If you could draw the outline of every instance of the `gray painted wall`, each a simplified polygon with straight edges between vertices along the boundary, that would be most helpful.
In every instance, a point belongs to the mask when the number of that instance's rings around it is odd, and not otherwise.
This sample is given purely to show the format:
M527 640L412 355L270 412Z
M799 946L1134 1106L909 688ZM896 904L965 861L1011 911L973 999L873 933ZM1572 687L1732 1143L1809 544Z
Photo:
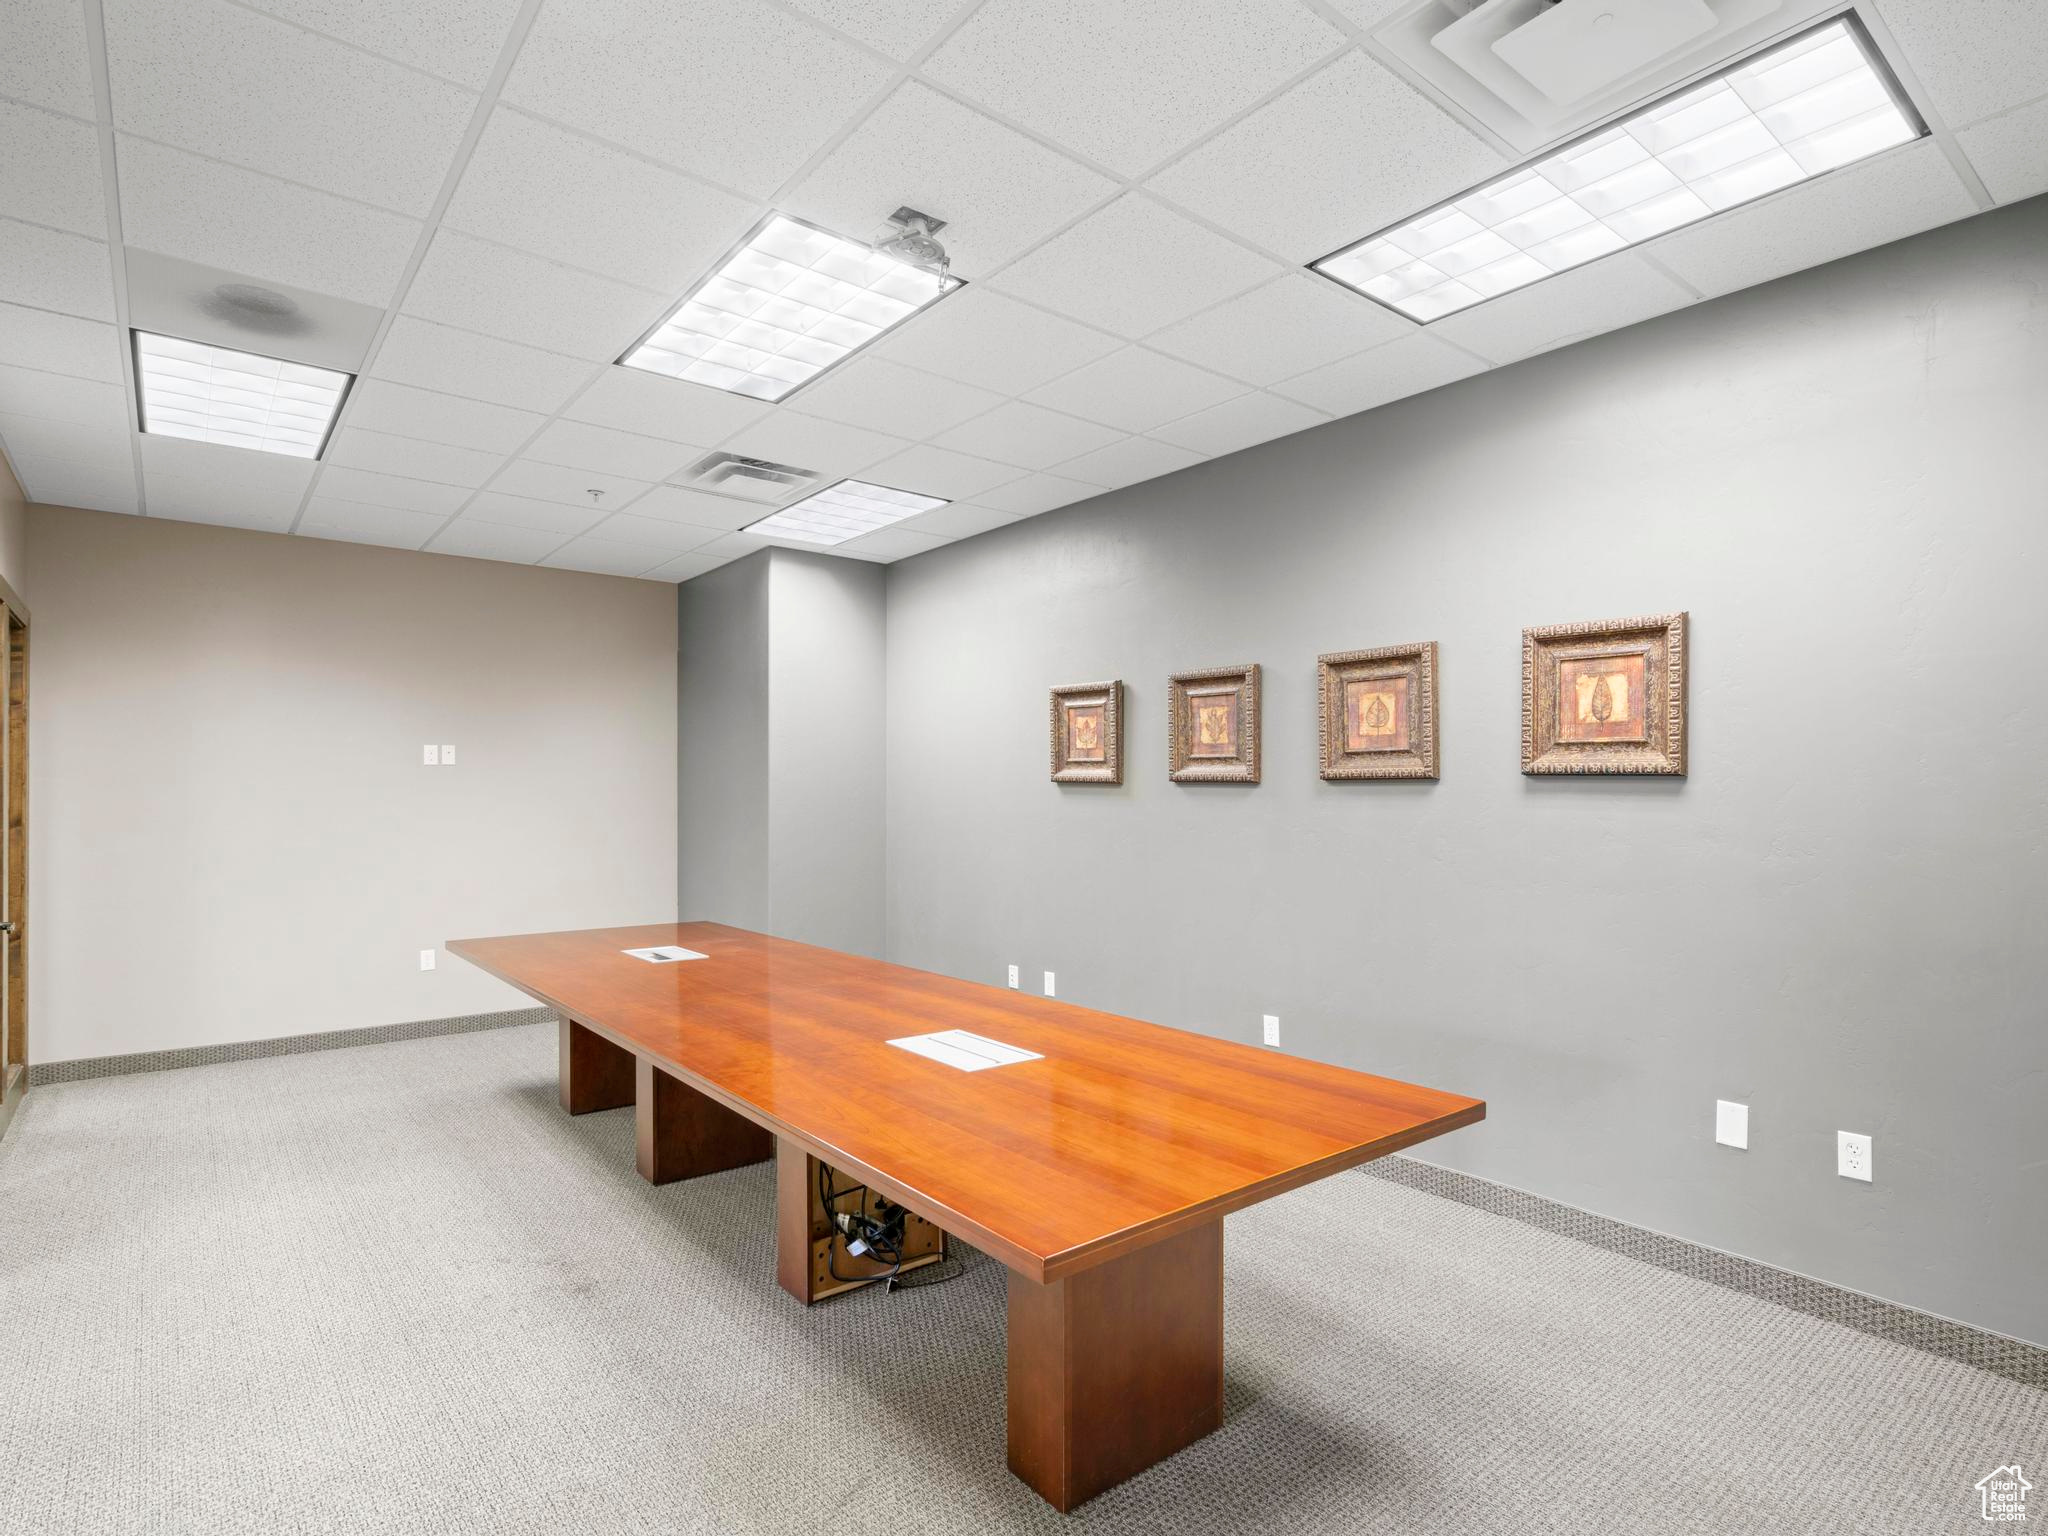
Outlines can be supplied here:
M2047 716L2038 665L2048 627L2039 587L2048 547L2048 202L2037 201L1708 304L892 566L888 586L888 934L891 959L996 983L1007 963L1057 971L1064 998L1248 1041L1277 1012L1289 1051L1485 1096L1490 1120L1423 1149L1448 1165L2035 1341L2048 1339L2047 1154ZM1520 627L1681 608L1693 613L1691 778L1683 782L1530 780L1518 773ZM1437 784L1324 784L1316 778L1315 656L1324 651L1423 639L1442 642L1443 779ZM1177 786L1166 781L1164 677L1173 670L1256 659L1267 668L1262 786ZM1047 783L1046 688L1109 676L1127 680L1127 785L1111 790ZM1874 1135L1874 1185L1836 1177L1836 1129ZM1751 1152L1712 1143L1715 1097L1751 1104Z
M881 566L773 548L684 584L679 591L680 885L683 918L721 921L856 953L883 954L885 576Z

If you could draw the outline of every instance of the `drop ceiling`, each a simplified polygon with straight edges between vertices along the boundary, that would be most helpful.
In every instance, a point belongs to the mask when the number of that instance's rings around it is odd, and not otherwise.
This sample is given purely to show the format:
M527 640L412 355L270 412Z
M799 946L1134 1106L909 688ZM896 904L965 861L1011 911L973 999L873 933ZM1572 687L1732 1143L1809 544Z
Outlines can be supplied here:
M1480 6L1449 0L578 0L8 0L0 44L0 440L29 496L47 503L659 580L683 581L775 541L741 530L772 508L678 483L714 450L949 502L830 551L888 562L2048 190L2048 7L2031 0L1863 0L1852 8L1931 130L1927 138L1424 326L1304 270L1307 263L1491 179L1544 147L1419 63L1415 38ZM961 288L776 405L618 366L615 362L772 211L867 240L904 204L938 215ZM130 331L166 309L181 272L290 292L318 319L360 316L361 372L319 462L137 433ZM1715 54L1713 34L1656 80L1630 82L1603 119L1847 7L1786 0Z

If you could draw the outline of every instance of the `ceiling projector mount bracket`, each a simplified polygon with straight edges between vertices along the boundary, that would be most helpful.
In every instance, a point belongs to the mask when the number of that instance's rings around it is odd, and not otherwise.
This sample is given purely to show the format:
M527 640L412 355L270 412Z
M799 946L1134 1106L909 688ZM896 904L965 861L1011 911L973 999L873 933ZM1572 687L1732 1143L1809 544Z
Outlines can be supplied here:
M955 286L958 281L949 275L950 259L943 245L934 237L949 223L907 206L898 208L886 221L895 234L885 233L874 241L872 249L935 275L940 279L942 290Z

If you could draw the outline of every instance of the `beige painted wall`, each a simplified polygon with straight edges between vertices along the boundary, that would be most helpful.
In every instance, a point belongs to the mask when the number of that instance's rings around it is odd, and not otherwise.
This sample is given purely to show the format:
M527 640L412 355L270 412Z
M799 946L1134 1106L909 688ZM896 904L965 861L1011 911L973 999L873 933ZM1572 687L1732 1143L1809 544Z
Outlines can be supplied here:
M419 971L418 951L458 936L674 919L676 911L676 591L662 584L68 509L29 508L33 552L31 1056L38 1062L264 1038L525 1006L521 995L443 953L434 973ZM422 768L422 744L455 743L457 767Z
M20 485L4 455L0 455L0 577L13 587L24 603L32 603L25 586L27 502Z

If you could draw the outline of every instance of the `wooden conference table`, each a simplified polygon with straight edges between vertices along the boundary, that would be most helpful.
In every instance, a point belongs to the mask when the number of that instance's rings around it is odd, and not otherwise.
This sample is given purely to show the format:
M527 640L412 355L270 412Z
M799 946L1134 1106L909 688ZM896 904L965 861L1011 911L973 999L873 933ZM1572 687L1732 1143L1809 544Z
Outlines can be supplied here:
M804 1303L816 1300L831 1266L812 1262L832 1241L820 1203L819 1164L1000 1260L1008 1269L1008 1466L1051 1504L1065 1511L1206 1435L1222 1423L1222 1242L1224 1214L1484 1117L1483 1102L1266 1050L718 925L670 924L454 941L446 947L560 1013L560 1098L571 1114L635 1104L639 1172L658 1183L777 1158L778 1282ZM1037 1055L984 1070L964 1070L888 1042L957 1029ZM677 945L705 958L656 964L623 951Z

